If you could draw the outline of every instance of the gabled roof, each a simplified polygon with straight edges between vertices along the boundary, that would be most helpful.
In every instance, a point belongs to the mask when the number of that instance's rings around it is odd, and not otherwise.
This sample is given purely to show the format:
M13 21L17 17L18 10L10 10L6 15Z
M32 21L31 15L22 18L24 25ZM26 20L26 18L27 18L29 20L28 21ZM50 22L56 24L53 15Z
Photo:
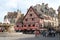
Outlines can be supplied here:
M36 9L35 9L31 6L28 10L26 14L23 19L24 21L24 19L28 13L31 7L34 12L38 17L39 18L43 19L42 14L40 14L39 11L38 13Z
M8 16L7 14L8 18L16 18L18 13L16 12L8 12Z

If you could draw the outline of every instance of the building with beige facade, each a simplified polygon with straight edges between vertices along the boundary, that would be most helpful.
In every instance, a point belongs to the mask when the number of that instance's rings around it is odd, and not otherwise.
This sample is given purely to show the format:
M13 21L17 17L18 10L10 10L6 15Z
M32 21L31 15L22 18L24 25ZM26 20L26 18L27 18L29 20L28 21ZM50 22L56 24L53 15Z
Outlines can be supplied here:
M6 16L5 14L4 21L4 23L8 24L7 23L11 25L8 29L8 32L16 32L14 31L15 29L14 30L15 25L19 25L19 27L22 26L22 21L21 21L24 15L25 14L20 13L22 12L18 10L13 12L8 12Z
M4 20L5 24L6 22L12 24L16 24L19 18L21 18L22 13L20 13L22 12L18 10L13 12L8 12L6 16L5 14Z
M48 5L49 4L46 4L42 3L42 5L38 4L37 4L34 6L35 10L36 10L41 14L44 16L44 26L51 26L55 27L58 26L58 20L56 12L53 8L49 8Z
M57 10L58 12L58 24L60 27L60 5Z

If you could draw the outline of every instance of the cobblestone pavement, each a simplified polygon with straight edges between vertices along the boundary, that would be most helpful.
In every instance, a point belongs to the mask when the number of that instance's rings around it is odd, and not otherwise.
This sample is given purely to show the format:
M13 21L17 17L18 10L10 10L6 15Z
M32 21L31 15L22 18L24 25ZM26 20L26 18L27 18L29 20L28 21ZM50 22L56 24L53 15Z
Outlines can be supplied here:
M0 40L60 40L60 36L58 35L57 35L54 37L44 37L41 35L37 36L39 37L34 37L36 36L32 34L28 34L16 33L0 33Z

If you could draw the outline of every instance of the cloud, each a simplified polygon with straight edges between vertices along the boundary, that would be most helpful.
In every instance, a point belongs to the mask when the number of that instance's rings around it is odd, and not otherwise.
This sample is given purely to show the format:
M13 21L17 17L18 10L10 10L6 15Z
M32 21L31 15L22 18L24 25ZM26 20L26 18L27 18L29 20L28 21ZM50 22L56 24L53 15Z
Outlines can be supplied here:
M18 0L17 3L17 8L21 10L21 12L22 10L25 15L27 11L27 10L30 6L35 5L41 3L39 2L43 0Z
M17 8L17 0L9 0L6 4L7 7L12 8Z
M33 5L33 6L37 4L39 4L46 3L44 4L48 3L48 6L51 7L53 7L56 11L57 9L60 4L60 0L0 0L0 18L1 20L0 21L3 21L4 16L8 13L6 12L12 11L16 11L18 9L22 11L22 12L26 14L28 8ZM2 16L3 16L3 17L2 18Z
M17 0L0 0L0 20L1 18L0 22L2 22L4 20L4 16L8 13L7 12L16 10L17 6Z
M7 11L3 11L5 12L0 12L0 22L1 22L5 21L3 20L5 15L7 14Z

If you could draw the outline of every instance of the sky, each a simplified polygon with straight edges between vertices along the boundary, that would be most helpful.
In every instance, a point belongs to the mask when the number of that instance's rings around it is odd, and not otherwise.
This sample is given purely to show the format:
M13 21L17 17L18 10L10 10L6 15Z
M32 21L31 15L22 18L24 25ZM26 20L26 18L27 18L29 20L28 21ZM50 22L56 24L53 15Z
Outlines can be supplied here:
M53 8L53 9L57 10L60 4L60 0L0 0L0 22L3 22L4 21L4 17L8 12L15 11L18 9L21 10L22 13L26 14L28 8L33 5L33 6L37 4L42 4L43 3L47 4L48 2L48 6Z

